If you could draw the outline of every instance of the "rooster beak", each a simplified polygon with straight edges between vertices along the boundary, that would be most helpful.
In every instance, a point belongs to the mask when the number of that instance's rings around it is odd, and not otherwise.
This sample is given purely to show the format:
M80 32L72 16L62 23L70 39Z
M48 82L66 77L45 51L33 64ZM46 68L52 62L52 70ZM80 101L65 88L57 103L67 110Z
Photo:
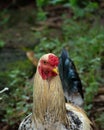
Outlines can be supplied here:
M54 67L52 71L58 75L59 74L58 69L58 67L55 67L55 69Z

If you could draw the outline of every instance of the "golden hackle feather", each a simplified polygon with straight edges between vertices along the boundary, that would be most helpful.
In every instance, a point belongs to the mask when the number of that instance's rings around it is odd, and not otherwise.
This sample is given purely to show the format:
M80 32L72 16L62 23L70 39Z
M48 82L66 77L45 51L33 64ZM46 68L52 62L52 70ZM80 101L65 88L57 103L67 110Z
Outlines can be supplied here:
M47 119L48 117L48 115L51 120L50 122L60 121L61 122L65 124L66 122L66 116L65 103L62 89L60 85L60 81L59 76L57 76L48 82L47 81L42 79L37 70L35 77L34 83L33 98L33 115L36 120L37 118L39 122L45 122L45 115ZM59 83L59 85L56 84Z
M38 71L38 69L37 69L34 80L33 97L33 116L35 120L38 120L38 122L45 122L45 119L47 123L48 118L50 119L49 122L54 122L58 121L63 123L66 124L67 122L66 116L65 101L63 91L61 84L61 82L59 76L56 76L48 80L43 80ZM48 57L48 55L45 55L39 60L43 59L47 59ZM39 66L39 63L38 64Z

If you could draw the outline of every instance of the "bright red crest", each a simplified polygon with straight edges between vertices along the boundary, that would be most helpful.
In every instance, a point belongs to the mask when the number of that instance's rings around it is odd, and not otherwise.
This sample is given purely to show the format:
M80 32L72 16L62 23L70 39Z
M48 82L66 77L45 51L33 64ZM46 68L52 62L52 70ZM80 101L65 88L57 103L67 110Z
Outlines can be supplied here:
M50 54L49 56L49 60L47 61L51 64L50 65L54 66L58 66L59 60L57 56Z

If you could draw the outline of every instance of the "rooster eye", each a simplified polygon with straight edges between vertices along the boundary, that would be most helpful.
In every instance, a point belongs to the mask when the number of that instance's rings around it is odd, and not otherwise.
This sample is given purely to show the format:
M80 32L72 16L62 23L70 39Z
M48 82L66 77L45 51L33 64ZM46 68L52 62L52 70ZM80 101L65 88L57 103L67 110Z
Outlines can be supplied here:
M45 61L42 62L45 64L47 64L47 62Z

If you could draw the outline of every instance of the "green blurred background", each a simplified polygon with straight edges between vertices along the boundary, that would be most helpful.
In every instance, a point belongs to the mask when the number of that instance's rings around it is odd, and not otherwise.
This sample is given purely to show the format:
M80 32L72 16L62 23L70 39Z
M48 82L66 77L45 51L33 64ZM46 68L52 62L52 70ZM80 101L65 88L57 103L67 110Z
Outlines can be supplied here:
M36 68L27 58L26 53L31 50L34 51L35 57L40 58L43 54L51 52L59 56L63 47L67 49L71 58L74 62L81 79L84 89L85 101L84 108L90 118L94 124L94 130L103 130L104 128L104 71L104 0L87 0L83 1L79 0L1 0L0 3L0 91L6 87L10 89L4 92L0 92L0 130L16 130L21 120L32 111L32 92L33 78Z

